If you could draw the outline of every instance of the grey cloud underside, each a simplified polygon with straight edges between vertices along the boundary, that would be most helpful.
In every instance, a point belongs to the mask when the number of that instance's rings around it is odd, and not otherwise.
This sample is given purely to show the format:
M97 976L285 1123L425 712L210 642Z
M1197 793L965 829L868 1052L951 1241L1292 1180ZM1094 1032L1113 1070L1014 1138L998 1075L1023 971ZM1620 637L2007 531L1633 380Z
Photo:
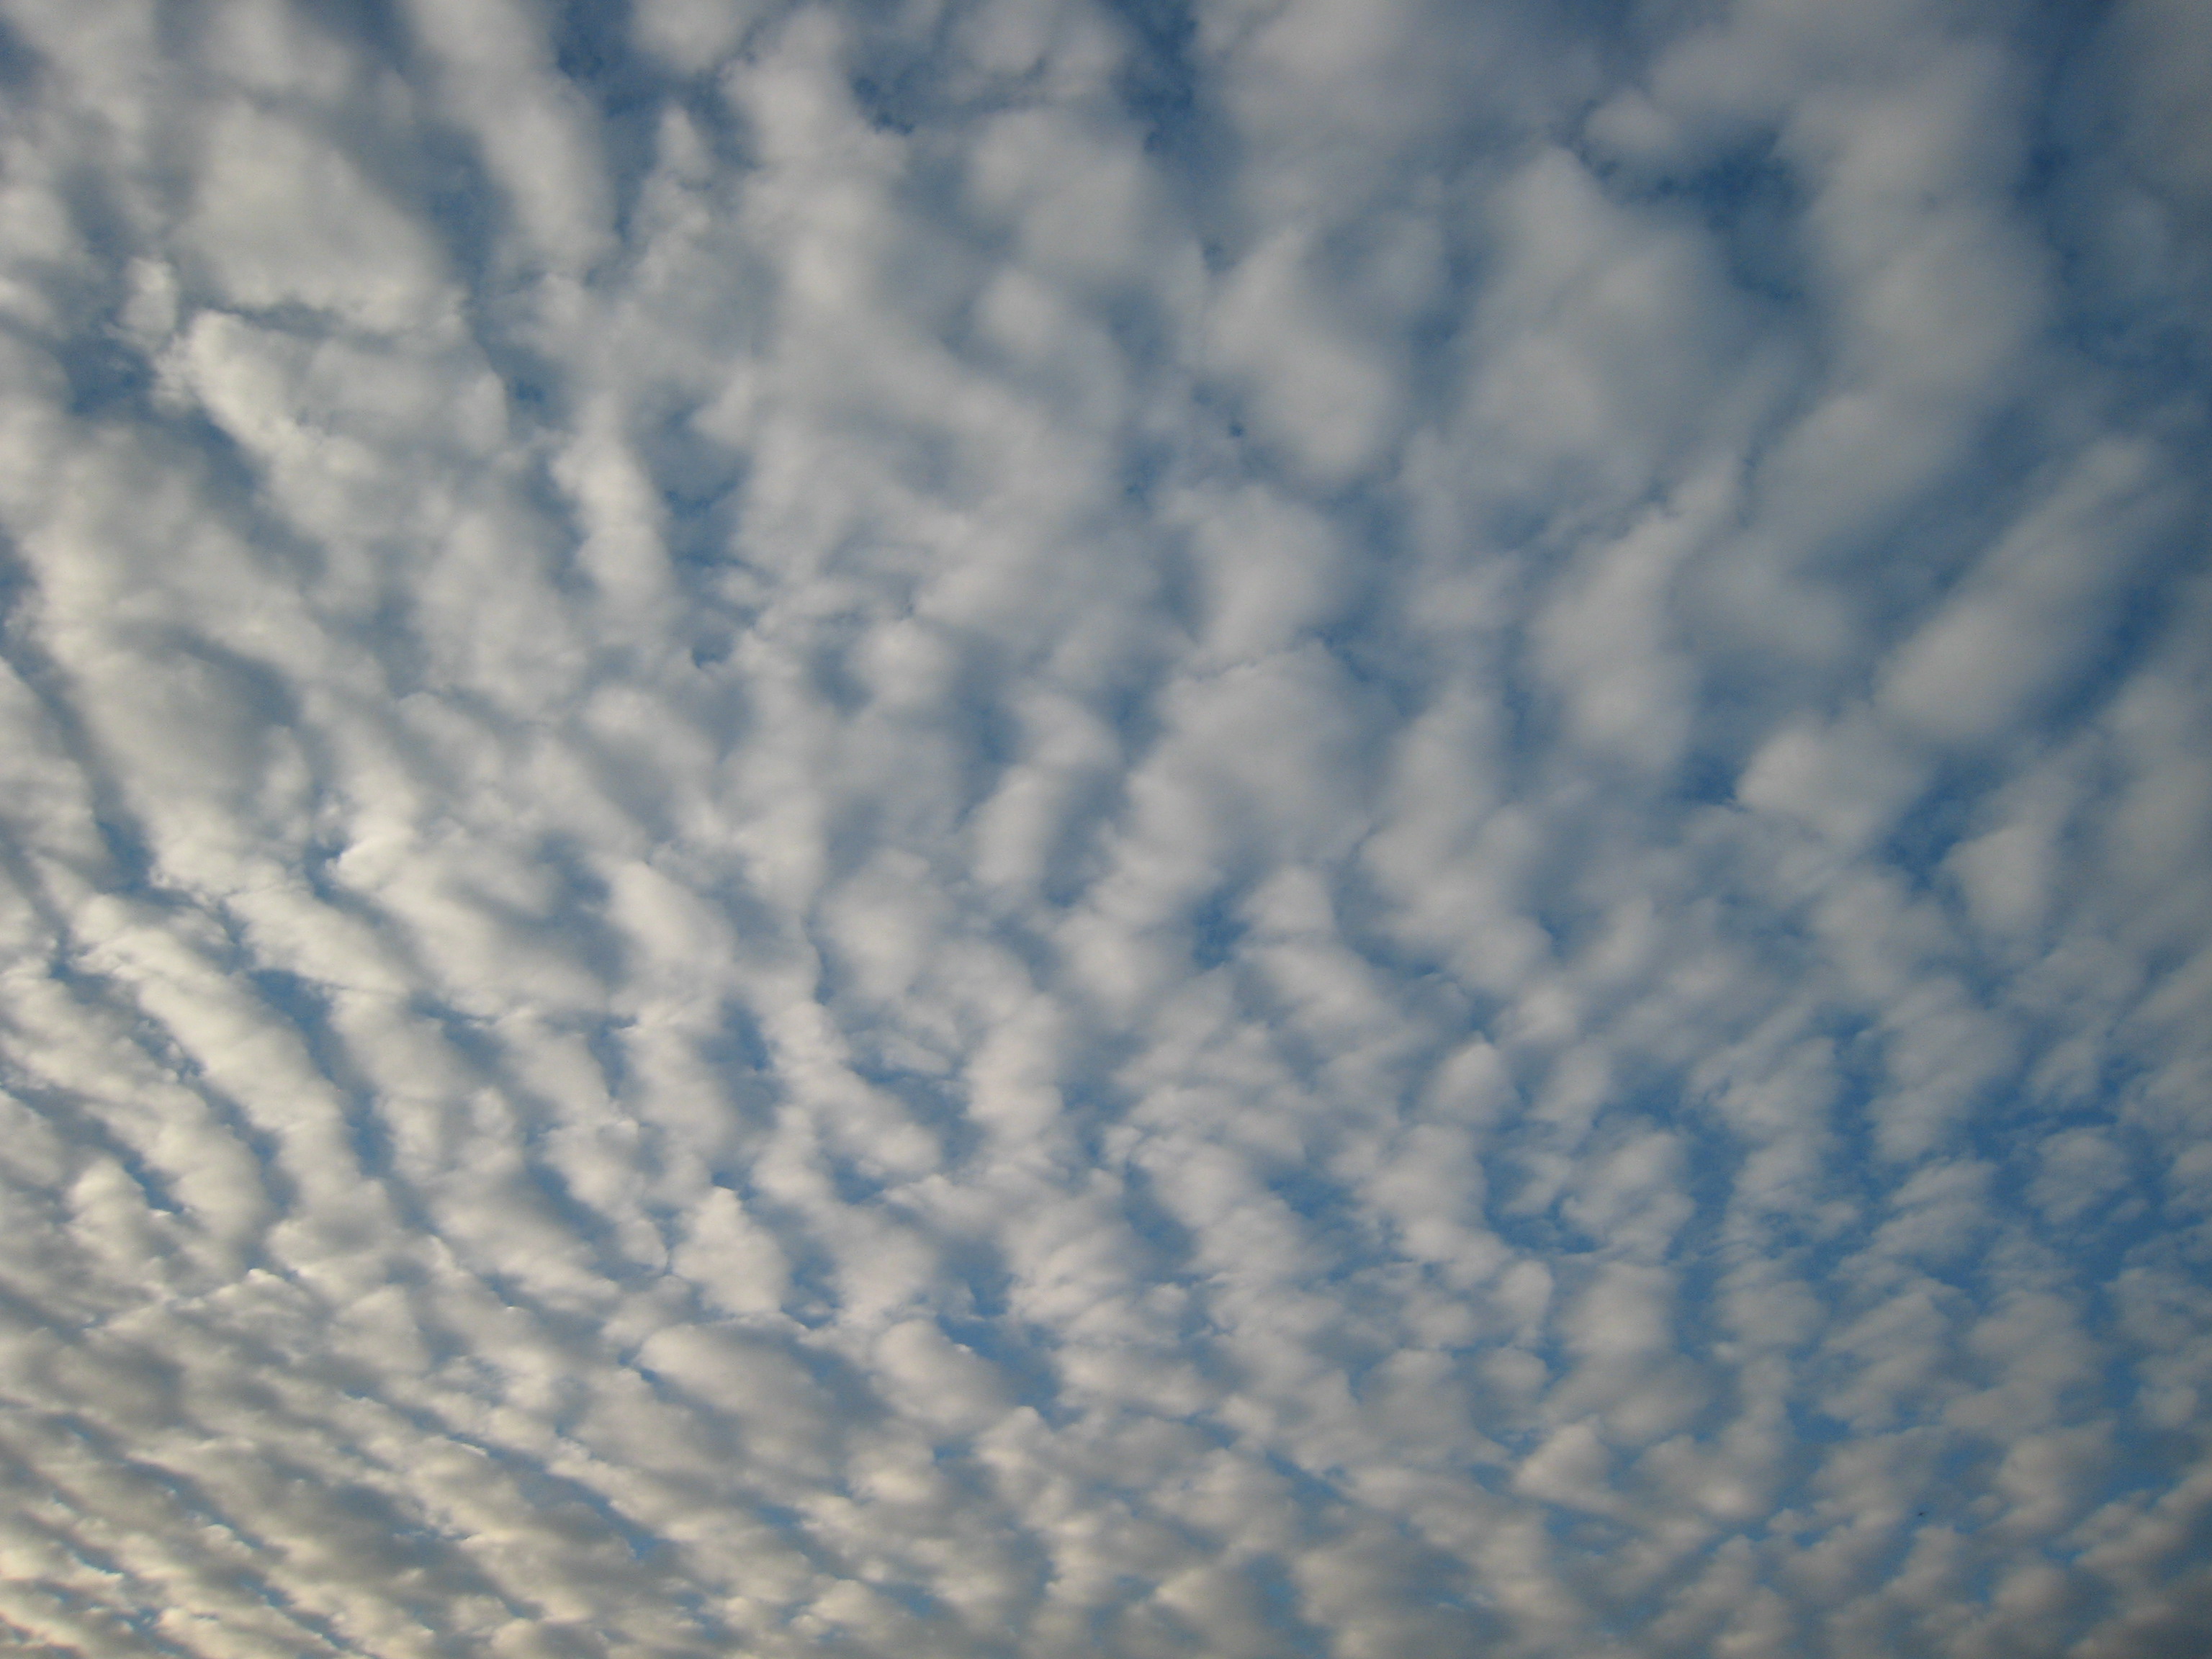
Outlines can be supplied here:
M2212 1644L2212 586L2204 560L2211 47L2190 6L1472 7L1437 0L1137 3L7 3L0 40L0 513L7 605L0 691L0 1644L44 1656L2184 1656Z

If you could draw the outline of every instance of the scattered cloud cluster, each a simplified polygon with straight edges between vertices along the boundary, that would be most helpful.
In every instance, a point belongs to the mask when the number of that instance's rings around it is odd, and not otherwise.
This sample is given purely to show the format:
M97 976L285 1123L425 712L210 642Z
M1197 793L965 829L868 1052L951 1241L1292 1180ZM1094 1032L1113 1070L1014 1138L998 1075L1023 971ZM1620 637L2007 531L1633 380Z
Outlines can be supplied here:
M2181 2L1462 5L1452 0L4 0L0 70L0 1644L68 1659L886 1657L2180 1658L2212 1639L2212 570L2207 564L2212 30Z

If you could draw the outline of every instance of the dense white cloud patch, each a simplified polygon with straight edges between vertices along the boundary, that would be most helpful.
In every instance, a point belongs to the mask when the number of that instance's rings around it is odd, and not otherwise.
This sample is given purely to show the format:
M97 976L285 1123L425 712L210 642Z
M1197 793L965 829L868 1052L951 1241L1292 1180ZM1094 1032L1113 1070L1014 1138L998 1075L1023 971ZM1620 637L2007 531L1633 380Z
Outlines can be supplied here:
M46 1656L2183 1656L2212 1633L2212 573L2205 565L2211 32L2185 3L1472 7L1433 1L5 3L0 111L0 1644Z

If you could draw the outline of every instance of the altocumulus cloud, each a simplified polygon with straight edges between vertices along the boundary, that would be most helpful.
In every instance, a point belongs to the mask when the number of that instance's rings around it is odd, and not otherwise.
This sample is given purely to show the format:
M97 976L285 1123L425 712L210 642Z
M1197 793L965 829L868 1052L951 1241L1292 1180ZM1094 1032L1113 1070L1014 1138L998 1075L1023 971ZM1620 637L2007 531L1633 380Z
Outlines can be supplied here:
M2212 27L2190 0L4 0L0 35L0 1645L72 1659L678 1659L679 1656L2175 1659L2212 1648Z

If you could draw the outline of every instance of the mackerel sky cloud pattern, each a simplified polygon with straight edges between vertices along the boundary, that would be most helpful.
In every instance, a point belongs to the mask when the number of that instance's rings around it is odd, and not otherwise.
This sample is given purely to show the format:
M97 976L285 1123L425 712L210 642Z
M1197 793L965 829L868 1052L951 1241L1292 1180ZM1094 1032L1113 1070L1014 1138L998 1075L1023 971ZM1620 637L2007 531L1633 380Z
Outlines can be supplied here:
M50 1659L2183 1659L2212 1650L2212 19L2191 0L0 0L0 1649Z

